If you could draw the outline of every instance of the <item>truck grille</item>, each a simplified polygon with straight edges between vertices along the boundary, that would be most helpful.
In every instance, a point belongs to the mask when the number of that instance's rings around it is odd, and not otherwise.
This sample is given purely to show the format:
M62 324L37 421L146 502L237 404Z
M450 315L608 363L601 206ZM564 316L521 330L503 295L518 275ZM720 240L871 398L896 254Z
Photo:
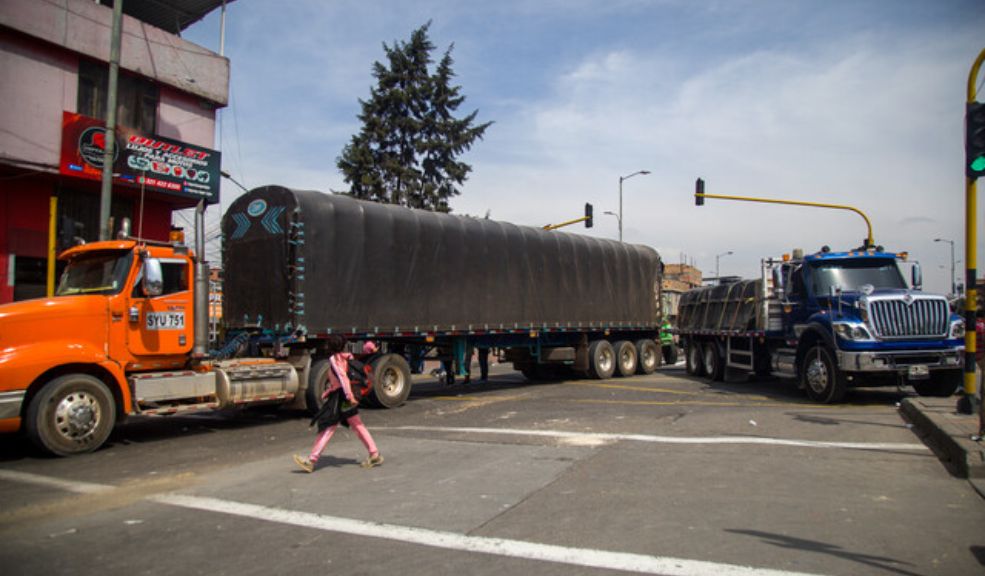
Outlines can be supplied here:
M946 300L935 298L917 298L908 303L903 299L886 299L870 300L868 304L871 323L878 337L886 338L927 337L946 337L949 327L949 308Z

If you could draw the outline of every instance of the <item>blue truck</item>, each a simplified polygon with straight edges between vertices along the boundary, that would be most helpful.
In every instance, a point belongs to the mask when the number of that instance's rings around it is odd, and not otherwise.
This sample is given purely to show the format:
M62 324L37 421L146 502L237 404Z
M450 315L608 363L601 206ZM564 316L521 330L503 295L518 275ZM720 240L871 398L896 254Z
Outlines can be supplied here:
M962 384L965 322L952 312L945 296L921 292L920 266L914 262L910 287L900 267L908 255L869 246L846 252L832 252L826 245L817 253L805 255L799 249L784 257L762 259L761 278L693 289L681 297L677 333L685 349L687 374L722 381L727 370L794 378L811 399L824 404L842 401L851 387L911 385L920 396L951 396Z

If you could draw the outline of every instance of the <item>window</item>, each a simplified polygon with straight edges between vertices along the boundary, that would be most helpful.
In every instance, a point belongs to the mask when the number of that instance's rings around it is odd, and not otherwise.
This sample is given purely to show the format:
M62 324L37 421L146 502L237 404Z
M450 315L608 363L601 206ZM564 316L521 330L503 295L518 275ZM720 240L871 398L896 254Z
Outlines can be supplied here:
M63 271L56 295L61 296L84 294L102 294L106 295L118 293L123 287L130 269L132 254L128 249L121 251L104 251L81 254L72 259Z
M162 271L163 283L163 290L161 296L163 296L189 290L189 281L188 266L184 260L173 260L161 259L160 262ZM135 298L144 298L142 290L141 281L143 277L143 268L142 266L135 282L131 296Z
M150 134L156 133L156 119L159 100L159 93L156 85L144 79L121 72L118 79L117 110L117 124ZM80 60L77 105L77 110L79 114L105 120L107 100L108 68L106 64L93 62L88 60Z

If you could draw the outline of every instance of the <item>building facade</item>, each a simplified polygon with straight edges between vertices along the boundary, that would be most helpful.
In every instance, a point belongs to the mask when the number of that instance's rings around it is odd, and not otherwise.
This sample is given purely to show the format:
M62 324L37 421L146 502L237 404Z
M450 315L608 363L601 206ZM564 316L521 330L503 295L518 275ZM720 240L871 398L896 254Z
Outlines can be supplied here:
M55 254L81 240L98 240L102 158L106 137L107 82L112 38L113 8L88 0L0 0L0 147L0 303L45 296L59 267L49 266ZM156 1L152 3L134 2L133 15L123 15L117 98L116 156L112 165L111 230L118 229L124 218L130 219L132 234L151 240L168 240L173 211L194 206L200 201L218 202L219 154L214 151L216 113L228 100L229 60L154 24L152 18L141 19L140 6L165 7L182 2ZM202 15L219 6L221 2L195 2Z

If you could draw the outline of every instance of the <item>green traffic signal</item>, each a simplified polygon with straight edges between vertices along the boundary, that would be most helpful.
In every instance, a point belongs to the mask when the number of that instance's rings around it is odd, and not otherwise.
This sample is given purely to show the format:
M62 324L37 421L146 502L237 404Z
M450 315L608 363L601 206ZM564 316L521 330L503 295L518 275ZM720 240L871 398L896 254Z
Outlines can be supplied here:
M971 171L978 173L985 173L985 156L979 156L971 162L970 167Z
M966 106L965 129L965 158L966 176L971 179L976 179L985 175L985 104L978 102L968 102Z

